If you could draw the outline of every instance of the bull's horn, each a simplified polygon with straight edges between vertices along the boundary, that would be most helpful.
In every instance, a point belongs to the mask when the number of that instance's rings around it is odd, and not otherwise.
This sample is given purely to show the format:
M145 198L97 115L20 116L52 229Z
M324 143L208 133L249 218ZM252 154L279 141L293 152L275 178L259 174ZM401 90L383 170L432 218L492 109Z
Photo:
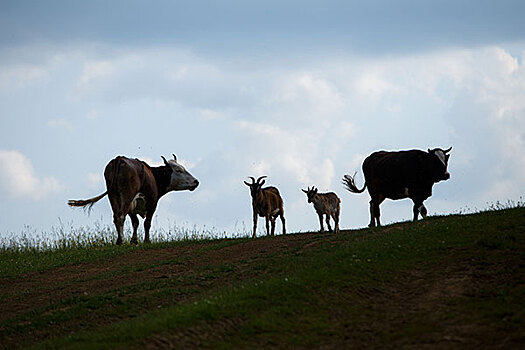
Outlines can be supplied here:
M447 153L451 151L452 147L453 146L449 147L447 150L443 150L444 153Z

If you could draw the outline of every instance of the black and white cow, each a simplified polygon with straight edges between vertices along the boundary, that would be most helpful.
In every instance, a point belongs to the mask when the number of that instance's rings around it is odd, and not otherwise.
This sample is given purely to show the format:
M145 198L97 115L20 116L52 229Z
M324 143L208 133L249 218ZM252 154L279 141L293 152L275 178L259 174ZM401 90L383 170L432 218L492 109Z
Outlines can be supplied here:
M354 193L362 193L367 187L371 198L370 203L370 227L380 226L380 212L379 205L387 198L395 200L409 198L413 201L413 220L417 221L419 214L426 218L427 210L423 204L424 200L431 196L433 184L443 180L447 180L451 177L447 170L450 148L445 150L438 148L426 152L419 150L396 151L392 152L382 151L373 153L364 160L362 167L365 179L365 186L359 190L355 184L355 176L344 175L343 183L347 190Z

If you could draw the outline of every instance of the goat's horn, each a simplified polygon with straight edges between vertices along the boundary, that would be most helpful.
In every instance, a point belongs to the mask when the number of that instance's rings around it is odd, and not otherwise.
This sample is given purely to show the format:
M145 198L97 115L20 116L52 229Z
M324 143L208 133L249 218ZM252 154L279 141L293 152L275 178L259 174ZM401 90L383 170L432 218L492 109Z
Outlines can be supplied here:
M161 157L163 160L165 165L168 165L168 163L164 156L161 156Z
M451 151L452 147L453 146L449 147L447 150L443 150L444 153L447 153Z
M175 161L177 161L177 158L175 154L172 154Z
M308 191L303 189L301 189L304 193L308 193Z
M250 176L249 178L252 180L252 184L254 184L256 182L254 177Z
M260 183L258 182L265 178L268 176L262 176L257 179L257 183Z

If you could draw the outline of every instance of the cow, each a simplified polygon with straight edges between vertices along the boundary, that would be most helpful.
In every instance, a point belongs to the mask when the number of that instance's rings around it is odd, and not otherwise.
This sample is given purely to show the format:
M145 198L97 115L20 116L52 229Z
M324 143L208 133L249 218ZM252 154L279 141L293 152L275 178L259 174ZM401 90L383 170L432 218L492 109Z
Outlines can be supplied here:
M244 180L244 182L250 189L252 199L253 221L253 233L252 238L256 238L258 215L266 218L266 227L267 235L270 234L269 227L269 223L271 220L271 234L273 237L275 230L275 219L279 215L282 223L283 235L286 234L285 220L284 215L283 201L277 188L270 186L263 188L261 187L264 185L266 176L261 176L256 181L254 177L248 177L253 181L250 183Z
M113 211L113 219L117 232L117 245L122 245L123 229L126 216L129 215L133 228L132 244L138 244L137 233L139 222L137 215L141 216L144 220L145 237L144 242L149 244L150 238L149 234L152 218L157 206L158 200L167 193L172 191L195 190L199 184L198 180L191 175L178 161L174 154L173 159L168 161L162 156L164 166L152 167L143 161L119 156L109 162L105 168L104 174L107 190L99 196L85 200L69 200L68 205L72 207L83 207L89 209L107 194Z
M320 226L320 232L324 232L323 215L327 216L326 217L326 223L328 227L329 232L332 232L332 229L330 225L330 217L332 217L334 221L335 229L335 233L339 233L340 198L336 194L332 192L326 193L318 193L318 188L313 187L306 190L302 189L302 191L306 194L308 199L308 203L313 203L314 207L319 218Z
M413 221L417 221L419 215L426 218L427 210L423 204L424 200L431 196L433 184L451 178L447 170L451 147L445 150L439 148L431 149L427 152L420 150L392 151L391 152L383 151L374 152L364 160L362 167L366 184L359 190L355 184L355 176L344 175L343 184L351 193L362 193L367 187L371 198L370 203L370 222L369 227L380 226L380 204L387 198L395 200L409 198L413 201Z

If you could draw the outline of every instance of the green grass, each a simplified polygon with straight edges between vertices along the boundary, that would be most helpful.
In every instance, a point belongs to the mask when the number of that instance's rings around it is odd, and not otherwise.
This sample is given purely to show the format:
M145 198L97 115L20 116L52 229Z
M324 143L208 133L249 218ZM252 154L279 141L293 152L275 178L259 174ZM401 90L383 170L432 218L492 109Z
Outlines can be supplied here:
M228 348L278 347L283 348L354 347L400 347L439 343L449 338L475 345L478 338L489 342L500 338L513 344L524 340L525 301L525 207L488 211L472 215L456 215L429 218L415 223L400 223L381 228L346 231L338 235L296 235L297 239L304 238L294 245L285 245L295 236L257 239L228 239L193 242L189 241L120 247L107 246L34 252L21 251L15 260L24 262L22 267L2 270L2 277L13 276L91 261L103 262L134 251L189 247L200 258L211 259L224 250L239 245L274 243L281 248L233 264L225 258L188 267L190 271L154 280L149 279L90 295L71 297L44 308L31 311L0 323L0 336L23 338L33 333L51 332L52 336L44 337L37 345L26 339L21 345L37 348L111 349L116 348L144 348L146 344L167 344L173 341L181 347ZM193 256L178 255L173 258L137 264L111 272L112 277L188 263ZM2 267L14 253L3 252L0 257ZM169 302L177 296L181 302Z

